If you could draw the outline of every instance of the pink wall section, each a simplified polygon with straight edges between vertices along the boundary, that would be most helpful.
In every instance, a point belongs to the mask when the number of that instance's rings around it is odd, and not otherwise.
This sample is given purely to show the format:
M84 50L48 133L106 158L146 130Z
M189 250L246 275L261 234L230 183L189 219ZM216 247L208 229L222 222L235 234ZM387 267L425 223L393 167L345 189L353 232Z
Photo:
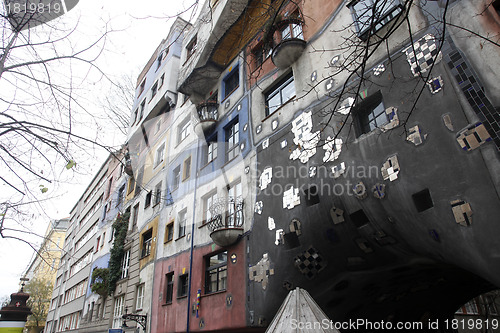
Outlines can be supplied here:
M244 250L245 241L241 240L240 242L226 249L228 254L228 267L227 290L211 294L204 295L205 267L205 259L207 255L224 250L216 245L212 251L212 244L199 248L195 248L192 272L191 306L196 303L197 290L202 289L202 294L198 319L193 312L190 317L190 331L200 331L200 320L204 321L203 331L216 331L226 329L233 329L244 328L246 324L245 299L246 290L247 272L245 264L246 260ZM189 260L190 252L186 251L170 258L159 259L156 264L153 291L153 303L151 327L153 332L186 332L187 297L177 298L179 278L183 270L189 272ZM174 272L173 300L171 304L165 304L165 286L166 280L165 275L172 271ZM232 297L232 304L227 307L226 300L227 295ZM236 264L231 262L231 254L236 254Z

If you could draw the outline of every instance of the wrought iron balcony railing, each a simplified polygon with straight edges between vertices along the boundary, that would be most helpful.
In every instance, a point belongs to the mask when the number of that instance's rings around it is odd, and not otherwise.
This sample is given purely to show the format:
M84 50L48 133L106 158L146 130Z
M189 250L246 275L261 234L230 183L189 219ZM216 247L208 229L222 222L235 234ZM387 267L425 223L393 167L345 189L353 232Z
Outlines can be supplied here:
M215 243L221 246L228 246L236 242L243 233L243 225L244 221L243 212L243 200L240 196L235 198L230 197L226 198L220 198L215 201L209 209L213 217L208 222L208 228L211 232L210 236L211 236Z
M211 128L213 124L217 123L218 117L218 109L219 105L216 101L208 100L197 105L196 110L197 117L194 117L193 122L196 132L200 135Z

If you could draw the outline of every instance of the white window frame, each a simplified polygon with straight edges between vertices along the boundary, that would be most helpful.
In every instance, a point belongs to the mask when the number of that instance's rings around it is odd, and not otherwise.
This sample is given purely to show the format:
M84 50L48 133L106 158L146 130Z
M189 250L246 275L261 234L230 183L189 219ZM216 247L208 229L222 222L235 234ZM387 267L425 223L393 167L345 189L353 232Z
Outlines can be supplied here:
M158 167L164 160L165 152L165 142L163 142L158 148L156 151L155 155L154 168Z
M130 255L131 251L130 249L125 251L122 263L121 275L121 279L127 278L129 273L130 263Z
M145 285L144 283L137 286L136 301L136 310L142 310L144 301L144 290Z
M114 307L113 318L113 328L121 328L122 326L122 318L124 306L124 295L120 295L122 296L115 297Z

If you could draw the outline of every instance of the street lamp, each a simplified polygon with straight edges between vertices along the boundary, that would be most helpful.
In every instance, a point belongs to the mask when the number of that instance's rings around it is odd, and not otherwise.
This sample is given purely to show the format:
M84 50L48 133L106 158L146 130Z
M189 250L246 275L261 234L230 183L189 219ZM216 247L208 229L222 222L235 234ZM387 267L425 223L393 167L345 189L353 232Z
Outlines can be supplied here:
M140 324L144 331L145 333L146 331L146 326L147 318L147 314L145 315L132 314L128 314L128 309L129 308L125 307L125 313L126 314L122 315L123 322L122 326L123 328L127 328L128 326L126 322L126 320L132 320Z

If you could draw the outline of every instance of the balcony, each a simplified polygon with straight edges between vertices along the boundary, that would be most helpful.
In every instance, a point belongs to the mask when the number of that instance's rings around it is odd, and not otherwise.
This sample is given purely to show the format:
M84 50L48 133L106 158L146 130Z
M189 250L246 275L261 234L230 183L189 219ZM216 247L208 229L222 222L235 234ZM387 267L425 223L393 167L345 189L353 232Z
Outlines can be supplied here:
M301 18L287 18L278 22L271 28L269 38L271 38L270 42L273 47L271 58L275 66L281 69L285 69L291 66L302 54L306 46L306 41L304 40L302 28L303 22Z
M240 239L243 232L243 201L241 197L234 198L230 197L226 198L221 198L216 200L210 208L212 216L208 223L208 229L211 231L210 236L216 244L222 247L226 247L236 243Z
M218 110L219 104L215 101L209 100L198 104L196 108L196 114L193 118L193 123L195 131L200 137L214 126L213 125L217 122L218 118Z

